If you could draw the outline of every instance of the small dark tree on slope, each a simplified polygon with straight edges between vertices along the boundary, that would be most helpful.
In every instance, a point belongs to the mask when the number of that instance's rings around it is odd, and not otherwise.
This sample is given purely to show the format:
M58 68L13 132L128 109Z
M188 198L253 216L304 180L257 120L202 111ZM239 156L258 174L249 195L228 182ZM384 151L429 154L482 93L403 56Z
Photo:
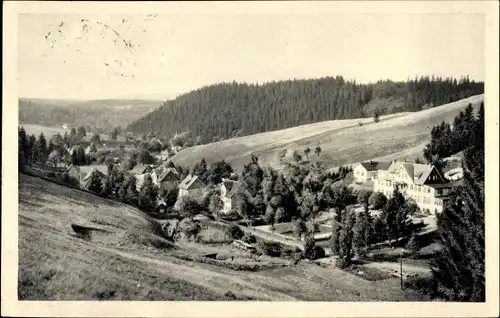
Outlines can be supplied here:
M392 246L392 242L405 235L410 227L409 213L411 212L410 207L407 203L403 195L399 190L399 186L395 186L391 198L387 202L384 208L383 208L381 216L386 226L389 237L390 243Z
M153 184L152 179L150 174L146 174L143 184L141 186L139 194L139 206L143 211L150 212L154 209L155 202L157 197L157 192Z
M342 217L342 226L340 230L339 241L339 251L338 255L339 267L345 268L351 265L354 254L353 243L353 231L354 221L355 217L353 211L346 211Z
M461 301L470 301L485 302L485 264L484 177L484 110L480 110L474 133L474 145L464 151L463 167L464 171L464 183L455 189L455 195L445 207L442 213L438 215L438 234L442 249L436 255L431 266L437 294L446 300Z
M354 232L353 240L354 246L355 251L360 255L364 255L368 251L370 243L372 242L373 231L372 224L372 220L369 212L362 212L357 215L353 230Z
M373 119L375 123L378 123L380 121L378 112L376 111L374 115L374 118Z
M373 209L379 209L383 207L386 204L387 200L386 196L383 193L379 192L374 192L370 195L369 200L369 205L371 205Z

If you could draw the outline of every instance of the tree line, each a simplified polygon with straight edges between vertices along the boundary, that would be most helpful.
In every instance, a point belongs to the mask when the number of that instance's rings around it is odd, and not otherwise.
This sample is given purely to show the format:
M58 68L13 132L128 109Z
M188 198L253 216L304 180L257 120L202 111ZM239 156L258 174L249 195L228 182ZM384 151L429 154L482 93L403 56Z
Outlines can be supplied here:
M360 84L355 81L347 81L341 76L317 79L281 81L263 84L225 83L217 84L201 88L180 96L174 100L167 102L152 112L129 125L125 130L133 132L154 132L168 135L188 131L193 137L199 136L199 143L208 143L216 140L287 128L326 120L343 119L378 116L399 111L415 111L444 104L482 93L484 89L484 83L471 81L468 77L457 79L426 76L408 80L404 82L382 81L369 84Z
M464 152L462 163L463 173L463 181L456 185L449 201L445 205L442 213L437 217L438 233L438 240L442 248L437 253L432 263L433 282L431 293L446 300L485 302L485 225L484 180L485 176L484 157L484 102L475 116L469 106L465 112L460 113L455 119L452 132L447 124L435 127L432 141L426 150L438 158L432 158L439 162L439 159L458 150Z
M84 126L89 131L93 131L109 135L112 131L113 127L123 126L135 120L140 118L160 104L155 101L127 100L105 100L83 101L79 102L73 101L58 101L39 99L34 99L20 98L18 102L19 108L19 122L23 124L34 124L51 127L60 127L64 124L68 124L72 127ZM123 107L131 104L132 107Z
M423 154L425 159L436 167L441 172L445 165L443 159L452 155L459 153L471 145L476 143L476 134L477 126L481 124L477 123L478 118L482 118L484 115L484 102L482 102L479 108L477 117L475 116L472 104L468 104L467 108L459 113L454 119L452 124L443 121L438 125L432 128L431 133L431 142L425 146Z

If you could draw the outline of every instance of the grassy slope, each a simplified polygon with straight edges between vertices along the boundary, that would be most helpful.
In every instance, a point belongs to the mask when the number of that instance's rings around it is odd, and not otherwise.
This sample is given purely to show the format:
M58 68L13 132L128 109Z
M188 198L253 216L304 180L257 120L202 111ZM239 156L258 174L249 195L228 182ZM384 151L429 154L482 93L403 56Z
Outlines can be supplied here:
M414 113L400 113L382 117L380 122L376 124L369 118L350 120L328 121L281 130L232 139L185 149L173 157L175 164L192 165L204 157L208 163L223 159L229 162L236 168L240 168L250 160L250 154L257 154L263 164L279 168L280 164L278 157L281 151L287 149L298 149L302 152L307 146L313 150L318 144L323 149L319 159L328 167L357 162L375 158L390 159L394 158L422 156L421 151L429 139L431 128L442 121L452 121L456 115L470 103L477 107L483 99L484 95L478 95L460 101ZM310 157L313 162L319 158L312 153ZM358 122L364 122L363 126L359 126Z
M231 291L240 299L281 300L417 300L422 298L411 290L401 291L396 278L375 282L370 282L340 270L323 268L315 264L303 263L296 266L256 272L236 271L211 265L180 260L169 255L171 247L158 250L153 254L144 250L144 245L153 243L169 247L169 243L156 234L154 222L136 209L83 192L59 186L37 178L21 175L19 186L19 299L76 300L89 299L186 300L224 300L226 291ZM72 236L70 222L93 225L109 231L86 241Z

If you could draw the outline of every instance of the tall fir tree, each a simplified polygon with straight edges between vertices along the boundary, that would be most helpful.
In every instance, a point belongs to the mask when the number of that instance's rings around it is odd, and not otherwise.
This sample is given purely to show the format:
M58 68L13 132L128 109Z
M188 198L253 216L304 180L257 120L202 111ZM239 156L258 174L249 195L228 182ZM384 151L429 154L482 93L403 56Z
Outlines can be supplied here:
M463 184L455 188L454 194L451 199L446 205L442 213L438 215L438 234L442 249L437 252L432 264L432 272L435 285L435 291L438 296L447 300L485 302L485 240L484 169L484 115L484 109L481 108L475 123L474 136L476 142L464 151L463 166Z

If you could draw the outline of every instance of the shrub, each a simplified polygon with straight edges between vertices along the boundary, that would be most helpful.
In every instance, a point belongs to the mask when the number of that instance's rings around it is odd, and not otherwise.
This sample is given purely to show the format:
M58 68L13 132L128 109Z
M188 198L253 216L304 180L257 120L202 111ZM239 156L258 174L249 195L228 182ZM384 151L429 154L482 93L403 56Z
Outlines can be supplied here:
M245 232L242 238L243 241L247 243L251 244L256 242L256 240L255 236L247 232L246 234Z
M231 299L236 299L236 298L235 294L231 291L229 291L225 293L224 296Z
M239 239L243 238L244 234L244 233L238 225L233 224L229 226L229 227L227 230L230 237L234 239Z
M412 253L416 253L420 248L420 243L417 236L413 235L410 239L408 243L406 245L406 249L410 250Z
M193 221L189 219L183 219L179 224L179 228L181 232L182 233L188 238L195 236L199 233L200 229L200 227L198 223Z
M372 207L374 209L379 209L383 207L387 201L387 199L385 195L383 193L379 192L374 192L370 195L369 199L369 203Z
M270 256L277 257L281 256L282 250L282 246L280 243L276 242L260 241L257 247L259 251L266 255Z
M303 254L305 258L312 260L314 260L325 257L325 252L323 248L319 246L318 247L315 243L314 237L310 236L306 238L306 239L304 247L304 251Z

